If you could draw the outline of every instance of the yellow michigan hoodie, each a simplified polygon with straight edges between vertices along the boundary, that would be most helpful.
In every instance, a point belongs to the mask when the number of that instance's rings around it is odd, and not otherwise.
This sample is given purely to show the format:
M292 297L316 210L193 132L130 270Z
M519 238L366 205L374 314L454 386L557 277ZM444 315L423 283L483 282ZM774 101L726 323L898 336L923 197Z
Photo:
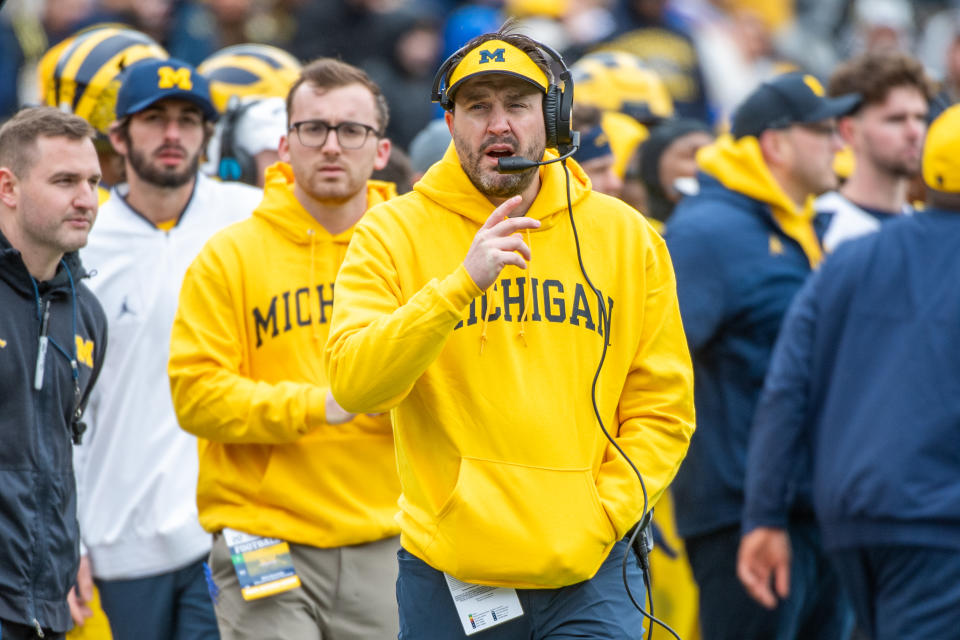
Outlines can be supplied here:
M494 207L465 176L452 145L441 162L433 166L412 192L371 210L358 226L336 283L337 299L326 355L333 396L348 410L364 412L391 411L403 492L399 517L403 547L432 566L468 582L515 587L559 587L592 578L612 547L640 517L642 497L636 475L606 440L593 414L591 385L606 335L596 299L581 274L567 211L564 170L558 163L541 168L541 190L527 213L542 224L528 235L533 257L528 270L508 266L486 293L479 290L461 264L477 231ZM652 505L670 482L686 452L694 426L691 364L679 314L672 267L664 243L639 213L618 200L591 191L589 180L573 161L571 191L584 265L612 311L610 346L595 395L605 424L643 474Z
M263 201L249 218L213 236L186 273L172 335L169 371L173 401L182 428L200 437L197 499L201 525L210 532L228 527L251 533L319 547L334 547L382 539L399 533L394 517L400 490L388 417L360 415L346 424L328 425L325 419L325 400L328 390L322 359L333 303L333 283L353 230L332 236L310 216L293 195L293 175L289 165L279 162L267 170ZM392 183L368 182L368 206L396 195Z

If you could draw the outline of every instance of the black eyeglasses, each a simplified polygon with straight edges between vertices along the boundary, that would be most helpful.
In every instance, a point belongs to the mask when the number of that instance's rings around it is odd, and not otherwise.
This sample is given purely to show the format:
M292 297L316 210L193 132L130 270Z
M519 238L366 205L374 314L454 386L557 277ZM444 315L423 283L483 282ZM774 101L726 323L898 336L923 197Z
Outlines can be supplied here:
M348 149L357 149L362 147L371 133L376 137L380 136L379 131L371 126L355 122L343 122L334 126L322 120L306 120L290 124L290 130L296 130L299 141L305 146L315 148L322 147L326 142L330 131L336 132L338 142L341 147Z
M824 122L817 122L813 123L804 123L796 125L811 133L823 136L828 136L832 137L838 135L836 124Z

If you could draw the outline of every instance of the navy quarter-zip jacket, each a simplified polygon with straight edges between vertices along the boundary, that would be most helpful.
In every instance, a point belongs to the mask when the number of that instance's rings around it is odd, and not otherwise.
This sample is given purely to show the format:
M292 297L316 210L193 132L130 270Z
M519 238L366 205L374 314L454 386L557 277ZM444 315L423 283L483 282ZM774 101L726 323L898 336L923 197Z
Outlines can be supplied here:
M79 437L79 416L100 369L106 346L106 320L102 307L81 279L87 276L76 253L65 255L51 281L37 282L30 276L19 252L0 233L0 619L59 632L66 631L72 624L66 598L75 581L79 558L79 535L76 511L77 498L72 459L72 442ZM38 355L43 324L48 338L41 380L37 380Z

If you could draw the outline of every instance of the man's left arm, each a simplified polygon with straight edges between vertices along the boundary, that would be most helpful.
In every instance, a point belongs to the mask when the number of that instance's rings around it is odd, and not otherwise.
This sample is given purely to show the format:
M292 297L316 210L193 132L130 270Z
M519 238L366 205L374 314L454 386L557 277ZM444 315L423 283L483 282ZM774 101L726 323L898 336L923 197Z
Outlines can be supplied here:
M672 264L664 242L657 236L646 256L645 272L646 298L641 318L641 339L620 395L616 424L610 426L617 443L642 475L648 498L647 509L651 508L672 480L686 453L695 425L692 363L681 319ZM636 474L625 459L612 445L608 445L597 481L599 495L619 539L639 520L644 504Z

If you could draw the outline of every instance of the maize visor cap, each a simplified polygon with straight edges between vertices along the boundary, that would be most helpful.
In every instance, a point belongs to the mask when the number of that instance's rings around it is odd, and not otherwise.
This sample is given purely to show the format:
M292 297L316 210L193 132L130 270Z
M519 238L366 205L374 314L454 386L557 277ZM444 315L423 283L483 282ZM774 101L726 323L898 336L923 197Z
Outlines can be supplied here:
M115 106L120 85L119 78L124 69L139 61L147 59L165 60L169 57L168 53L146 34L120 24L100 24L84 29L52 48L42 57L38 69L42 104L56 107L85 119L100 133L106 134L115 117Z
M960 193L960 105L954 105L946 110L933 121L927 132L922 161L922 172L924 183L933 190L950 193Z
M179 99L191 102L201 108L205 120L214 121L220 116L210 98L209 82L189 63L172 58L167 60L144 60L128 68L121 78L122 84L117 96L116 107L117 120L144 110L161 100L170 99Z
M447 81L446 93L452 103L456 91L467 79L490 74L501 74L513 76L530 82L545 94L550 83L546 74L525 52L510 43L500 40L491 40L482 43L465 54L463 58L452 71Z

